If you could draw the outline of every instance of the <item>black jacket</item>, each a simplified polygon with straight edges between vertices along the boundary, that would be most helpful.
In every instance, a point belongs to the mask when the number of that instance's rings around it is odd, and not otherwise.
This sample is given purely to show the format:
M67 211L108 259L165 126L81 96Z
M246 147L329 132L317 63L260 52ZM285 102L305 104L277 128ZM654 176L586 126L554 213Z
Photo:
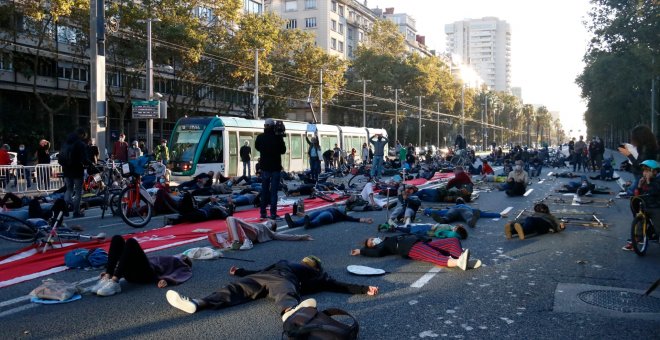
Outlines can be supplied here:
M296 285L299 291L302 295L325 291L354 294L365 294L370 290L368 286L346 283L334 279L326 272L322 269L318 271L301 264L294 263L284 260L280 261L261 270L256 271L240 268L236 270L235 275L241 277L259 273L266 273L284 277Z
M372 248L364 247L360 249L360 254L369 257L383 257L389 255L393 255L397 254L405 258L407 258L411 248L415 244L419 242L426 242L431 239L422 236L414 235L398 235L400 236L387 237L378 245Z
M62 167L63 173L64 178L83 178L84 174L84 169L92 163L88 160L87 150L87 146L80 138L76 133L71 133L68 137L65 143L71 148L71 165Z
M245 145L240 148L240 153L241 161L246 162L250 161L251 159L251 148L248 146Z
M255 147L260 153L260 162L262 171L278 171L282 170L282 164L281 155L286 153L286 147L283 137L275 135L272 131L267 131L257 136L255 143Z

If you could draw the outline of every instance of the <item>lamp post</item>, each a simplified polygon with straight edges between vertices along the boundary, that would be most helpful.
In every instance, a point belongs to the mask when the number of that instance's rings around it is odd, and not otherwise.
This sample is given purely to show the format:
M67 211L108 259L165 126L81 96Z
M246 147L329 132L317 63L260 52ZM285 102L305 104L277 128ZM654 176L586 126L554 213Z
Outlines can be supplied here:
M254 77L255 81L254 92L254 108L253 117L254 119L258 119L259 115L259 51L264 51L264 49L262 48L255 48L255 73Z
M320 115L320 123L323 124L323 69L321 69L320 72L320 103L319 107Z
M151 18L146 19L147 29L147 64L146 87L146 100L148 101L152 99L153 95L153 71L152 48L152 35L151 30L152 26L152 22L160 22L161 20L157 18L153 18L149 17ZM146 146L147 150L153 152L153 119L149 118L147 121L147 135Z
M363 79L359 80L356 81L361 82L363 83L363 127L366 127L366 83L371 82L371 80Z
M395 93L395 141L398 141L398 92L400 91L404 92L402 90L397 88L398 89L394 89Z
M418 139L418 146L421 147L421 142L422 120L422 98L425 96L423 96L419 95L421 96L416 96L419 100L419 120Z

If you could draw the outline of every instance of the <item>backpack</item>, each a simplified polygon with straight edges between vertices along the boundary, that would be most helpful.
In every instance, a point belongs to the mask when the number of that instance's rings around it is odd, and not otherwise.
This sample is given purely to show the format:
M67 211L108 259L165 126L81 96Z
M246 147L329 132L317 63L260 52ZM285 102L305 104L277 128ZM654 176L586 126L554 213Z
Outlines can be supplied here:
M357 339L359 331L359 325L356 319L347 312L343 310L335 308L330 308L320 312L315 307L303 307L287 318L283 325L282 339L334 340L347 339ZM342 322L336 320L333 316L345 316L353 321L349 324Z
M67 167L72 165L73 163L73 151L74 145L69 143L64 143L60 151L57 156L58 162L61 166L65 166Z
M88 249L81 248L79 249L75 249L70 251L65 254L65 265L70 268L76 268L99 267L106 265L108 261L108 254L105 250L98 248L90 250Z

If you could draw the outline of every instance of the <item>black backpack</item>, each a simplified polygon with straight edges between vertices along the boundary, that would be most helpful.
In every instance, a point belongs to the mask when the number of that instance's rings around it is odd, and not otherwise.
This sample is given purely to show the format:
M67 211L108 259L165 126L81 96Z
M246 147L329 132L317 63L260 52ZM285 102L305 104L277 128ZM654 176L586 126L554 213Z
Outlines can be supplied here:
M335 308L330 308L321 312L313 307L303 307L287 318L283 325L282 339L331 340L357 339L359 331L359 325L356 319L347 312L343 310ZM352 322L349 324L336 320L333 316L347 316Z

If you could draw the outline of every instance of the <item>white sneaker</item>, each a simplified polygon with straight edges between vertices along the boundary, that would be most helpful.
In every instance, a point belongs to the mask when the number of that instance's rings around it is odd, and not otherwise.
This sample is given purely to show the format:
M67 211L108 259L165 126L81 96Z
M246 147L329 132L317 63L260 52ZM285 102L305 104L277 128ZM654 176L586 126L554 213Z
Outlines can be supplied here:
M246 238L241 246L240 246L239 250L249 250L253 248L253 244L251 240Z
M166 298L169 304L174 307L187 313L191 314L196 312L197 308L197 304L192 301L187 297L181 295L177 292L173 290L168 290L166 293Z
M285 321L298 310L304 307L314 307L314 309L317 305L316 300L312 298L304 300L300 303L294 308L286 312L282 315L282 319L283 323Z
M468 263L467 268L470 269L476 269L482 266L482 261L478 259L474 260L469 260Z
M457 260L457 267L465 271L467 268L468 261L469 259L469 249L465 249L464 251Z
M95 294L111 279L109 278L104 277L100 279L99 279L97 283L87 289L87 291Z
M102 296L111 296L121 292L121 287L119 283L114 281L110 279L97 291L97 295Z

